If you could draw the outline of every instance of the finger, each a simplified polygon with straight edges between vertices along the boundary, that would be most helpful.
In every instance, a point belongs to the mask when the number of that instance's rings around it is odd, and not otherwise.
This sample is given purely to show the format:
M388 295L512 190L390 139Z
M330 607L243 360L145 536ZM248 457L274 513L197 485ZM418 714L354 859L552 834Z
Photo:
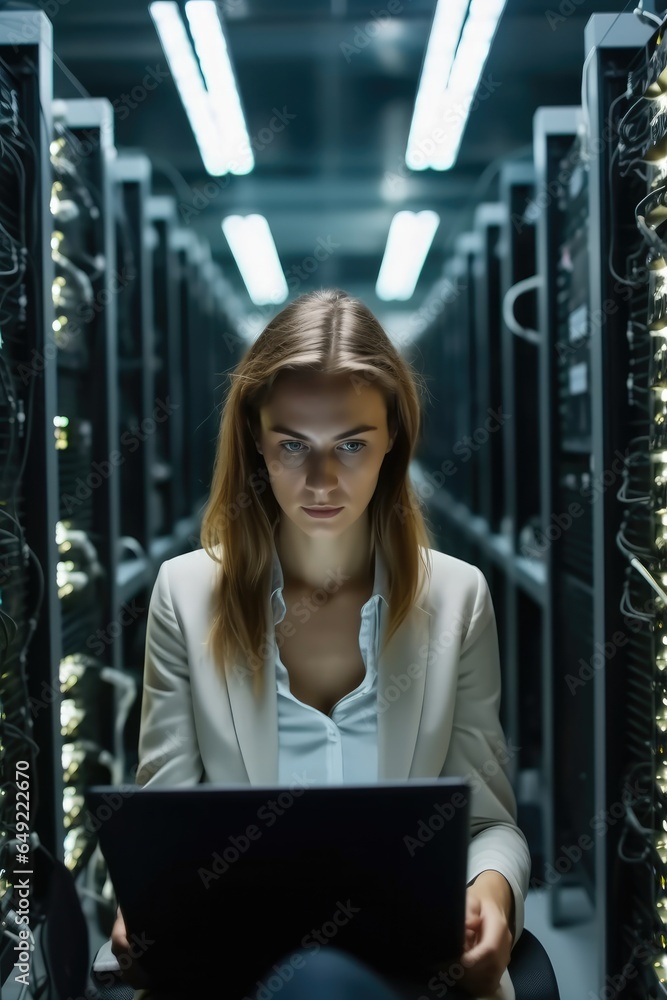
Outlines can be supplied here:
M111 946L113 951L114 947L125 950L129 948L129 942L125 932L114 929L111 934Z
M480 936L480 928L478 924L472 925L466 923L464 934L464 938L466 943L465 950L469 950L478 940Z
M476 912L470 910L466 910L464 921L466 927L478 928L483 920L482 915Z
M464 967L469 967L483 960L490 955L494 955L503 949L509 937L509 933L506 924L500 916L496 917L492 914L487 917L481 930L479 940L469 949L465 951L461 960Z
M464 952L459 960L462 966L467 969L471 969L486 957L492 954L485 944L481 943L476 946Z
M491 950L491 944L489 940L488 934L485 928L480 928L470 946L465 948L461 961L464 966L469 966L476 963L477 961Z
M495 934L490 931L485 931L480 938L474 943L473 947L465 951L463 957L463 963L469 966L481 961L490 954L498 953L501 949L503 943L502 938L502 934Z

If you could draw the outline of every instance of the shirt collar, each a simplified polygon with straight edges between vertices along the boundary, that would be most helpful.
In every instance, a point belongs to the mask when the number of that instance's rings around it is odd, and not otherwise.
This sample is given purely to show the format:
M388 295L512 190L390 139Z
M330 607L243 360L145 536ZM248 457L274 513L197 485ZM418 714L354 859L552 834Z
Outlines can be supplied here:
M375 599L382 599L386 605L389 609L388 590L388 575L386 561L381 551L380 546L375 544L374 571L374 584L372 594L368 604ZM283 613L286 609L282 597L282 593L284 586L284 578L280 561L274 542L273 547L273 566L271 600L276 613L282 606ZM275 600L277 594L279 599Z

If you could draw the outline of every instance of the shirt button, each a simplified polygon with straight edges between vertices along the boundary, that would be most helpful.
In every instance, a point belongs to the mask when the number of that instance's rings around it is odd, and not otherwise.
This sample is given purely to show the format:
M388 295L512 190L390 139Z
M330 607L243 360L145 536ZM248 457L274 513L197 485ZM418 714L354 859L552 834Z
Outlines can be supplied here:
M329 737L332 741L336 741L338 738L338 734L337 730L334 730L330 729L329 732Z

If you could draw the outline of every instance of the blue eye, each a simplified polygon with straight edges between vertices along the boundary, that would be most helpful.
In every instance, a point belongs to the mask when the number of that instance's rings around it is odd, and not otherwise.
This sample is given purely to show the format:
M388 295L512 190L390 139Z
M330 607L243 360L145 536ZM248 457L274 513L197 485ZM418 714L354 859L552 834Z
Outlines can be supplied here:
M293 450L288 447L290 445L301 445L301 442L293 441L280 443L280 447L285 450L287 454L296 455L301 454L301 451ZM358 450L345 452L348 454L353 455L359 454L366 446L365 442L355 441L344 442L345 445L357 445L359 446Z

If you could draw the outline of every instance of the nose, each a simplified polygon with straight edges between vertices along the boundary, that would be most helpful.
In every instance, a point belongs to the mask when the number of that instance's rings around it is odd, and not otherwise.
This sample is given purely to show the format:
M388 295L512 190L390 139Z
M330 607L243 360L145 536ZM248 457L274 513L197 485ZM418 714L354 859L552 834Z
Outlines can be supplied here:
M336 488L338 482L338 478L335 468L335 459L327 456L318 457L313 455L309 457L308 462L306 476L306 486L313 491L321 491L325 494ZM322 503L326 502L326 496L322 497L317 496L317 501Z

